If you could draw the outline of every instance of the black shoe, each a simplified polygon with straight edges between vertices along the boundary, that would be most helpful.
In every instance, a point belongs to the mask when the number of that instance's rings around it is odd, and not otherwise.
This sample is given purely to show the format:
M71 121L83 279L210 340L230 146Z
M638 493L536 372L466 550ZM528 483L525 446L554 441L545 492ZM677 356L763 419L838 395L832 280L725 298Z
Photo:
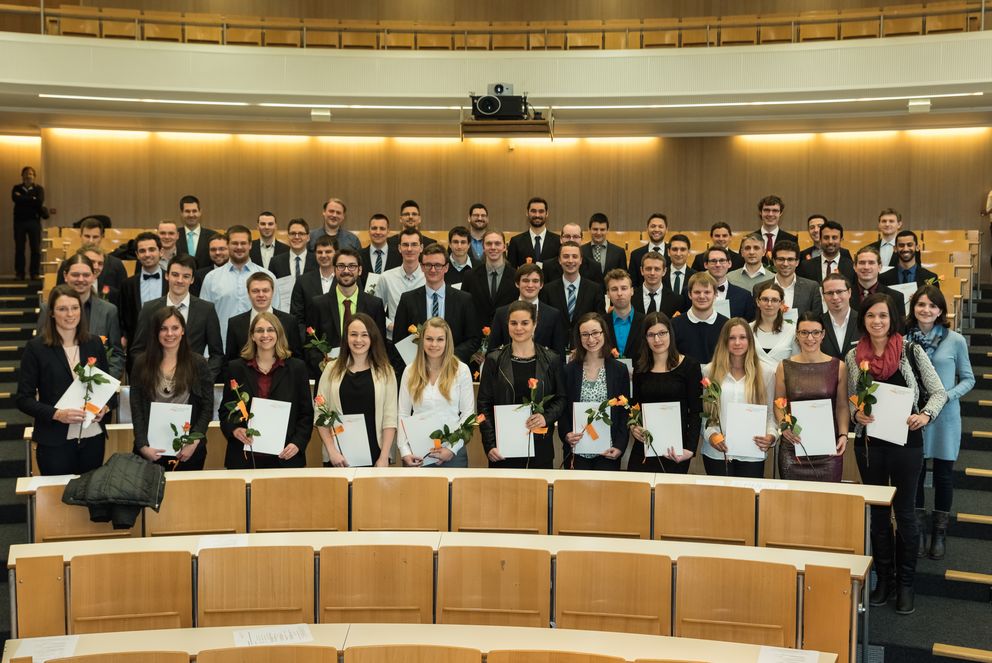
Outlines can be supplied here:
M895 580L887 575L879 575L877 581L875 588L870 594L869 599L869 604L876 607L886 605L896 593Z
M915 594L913 586L899 586L897 591L896 608L897 614L906 615L914 613L915 609L914 604Z
M933 516L933 527L929 551L929 555L930 559L939 560L945 556L946 536L949 519L949 512L934 511Z

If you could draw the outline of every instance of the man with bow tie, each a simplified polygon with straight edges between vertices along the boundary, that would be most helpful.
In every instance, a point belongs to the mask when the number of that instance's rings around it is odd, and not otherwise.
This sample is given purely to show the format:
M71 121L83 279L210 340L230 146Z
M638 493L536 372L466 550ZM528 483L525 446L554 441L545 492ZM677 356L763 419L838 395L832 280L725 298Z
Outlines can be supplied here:
M147 303L164 296L168 291L168 285L165 279L165 273L160 265L161 253L161 242L159 236L152 232L142 232L135 238L135 250L139 268L133 276L125 280L121 290L121 324L124 337L130 342L137 334L137 319L142 307Z

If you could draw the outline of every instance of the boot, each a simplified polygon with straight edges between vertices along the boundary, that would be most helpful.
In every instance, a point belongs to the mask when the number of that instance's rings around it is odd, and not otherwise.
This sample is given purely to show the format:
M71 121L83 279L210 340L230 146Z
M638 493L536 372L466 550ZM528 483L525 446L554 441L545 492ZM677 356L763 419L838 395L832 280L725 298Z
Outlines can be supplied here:
M870 594L868 603L872 606L883 606L895 595L896 585L894 559L893 536L891 526L882 531L871 531L873 562L877 578L874 590Z
M927 519L926 510L923 508L917 508L915 511L919 534L918 538L917 555L918 558L925 558L928 553L928 548L926 539L927 523Z
M907 615L912 614L915 610L914 604L915 594L913 586L900 585L897 590L896 607L896 612L901 615Z
M936 560L942 559L945 555L946 532L949 520L949 513L942 511L933 511L933 527L929 551L929 558Z

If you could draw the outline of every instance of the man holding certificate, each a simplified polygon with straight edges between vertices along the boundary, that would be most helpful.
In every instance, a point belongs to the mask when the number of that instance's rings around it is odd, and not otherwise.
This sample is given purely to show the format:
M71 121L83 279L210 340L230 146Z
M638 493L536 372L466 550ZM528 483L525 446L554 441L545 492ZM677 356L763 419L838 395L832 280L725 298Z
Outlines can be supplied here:
M923 462L923 428L939 414L947 400L947 394L925 350L917 344L906 344L898 329L902 306L886 294L869 294L861 304L858 325L863 335L857 346L847 354L848 386L852 394L851 413L856 423L855 453L862 479L866 484L895 486L896 491L892 506L895 516L898 534L894 543L889 510L886 506L871 506L871 537L873 560L879 580L870 596L870 605L883 606L895 595L897 614L914 613L914 581L919 528L914 511L917 481ZM924 391L930 395L924 403L921 395ZM878 388L868 393L873 383Z

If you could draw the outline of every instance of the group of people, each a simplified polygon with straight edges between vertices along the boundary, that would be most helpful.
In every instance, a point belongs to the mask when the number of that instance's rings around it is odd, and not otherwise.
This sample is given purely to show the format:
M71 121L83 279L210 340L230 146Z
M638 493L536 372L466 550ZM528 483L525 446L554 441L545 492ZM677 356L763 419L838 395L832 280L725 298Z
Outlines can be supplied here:
M103 251L103 225L85 220L80 229L83 247L64 262L40 315L39 331L23 354L17 400L19 409L34 417L38 466L43 474L83 473L103 463L104 429L114 398L96 414L96 423L72 435L68 426L84 422L84 409L56 407L80 366L88 363L129 383L135 454L178 471L203 469L207 440L193 435L172 459L147 439L151 403L192 404L189 432L203 434L216 413L227 441L226 468L302 467L315 422L326 422L326 412L363 417L372 464L468 466L466 441L417 451L402 434L401 418L415 415L459 423L476 414L489 467L554 468L557 432L562 468L619 470L625 455L629 471L685 473L698 453L709 475L763 478L769 454L785 479L840 481L850 432L863 482L896 486L894 535L887 508L873 507L871 535L879 581L870 601L880 606L896 595L898 612L912 613L916 556L943 557L961 423L958 399L975 385L964 338L949 327L946 298L919 262L918 240L893 209L879 215L880 240L850 255L842 246L843 226L816 214L807 220L813 246L802 252L795 237L778 228L785 204L773 195L758 202L759 228L730 249L732 231L726 223L713 224L710 245L688 265L691 246L686 234L669 235L666 215L650 214L646 227L647 243L629 254L609 240L609 219L599 212L589 219L587 244L579 224L565 223L559 236L549 230L550 205L539 197L527 202L528 229L505 243L503 233L490 229L486 205L471 205L467 223L450 229L447 248L420 233L421 211L415 200L400 205L401 231L390 237L386 214L371 216L368 247L344 227L347 207L336 197L324 202L320 228L296 218L288 223L288 246L275 239L277 220L270 211L258 215L258 239L243 225L219 234L200 225L200 201L189 195L180 201L181 223L169 221L138 235L129 247L139 264L129 278L118 257ZM905 445L868 436L873 418L852 399L866 378L910 388L915 395ZM787 403L828 398L833 411L835 453L808 456ZM250 405L255 397L291 403L284 447L279 454L252 453ZM766 406L766 421L749 454L736 456L726 447L733 403ZM508 457L501 451L496 412L500 405L529 406L527 455ZM574 451L589 431L573 413L575 403L603 403L610 423L607 450L595 453ZM639 415L640 405L674 403L682 429L651 430ZM924 458L933 459L935 503L930 546L923 535ZM325 466L349 466L331 425L317 425ZM886 282L916 285L908 304ZM213 384L225 385L220 412L214 412ZM414 335L412 355L400 349Z

